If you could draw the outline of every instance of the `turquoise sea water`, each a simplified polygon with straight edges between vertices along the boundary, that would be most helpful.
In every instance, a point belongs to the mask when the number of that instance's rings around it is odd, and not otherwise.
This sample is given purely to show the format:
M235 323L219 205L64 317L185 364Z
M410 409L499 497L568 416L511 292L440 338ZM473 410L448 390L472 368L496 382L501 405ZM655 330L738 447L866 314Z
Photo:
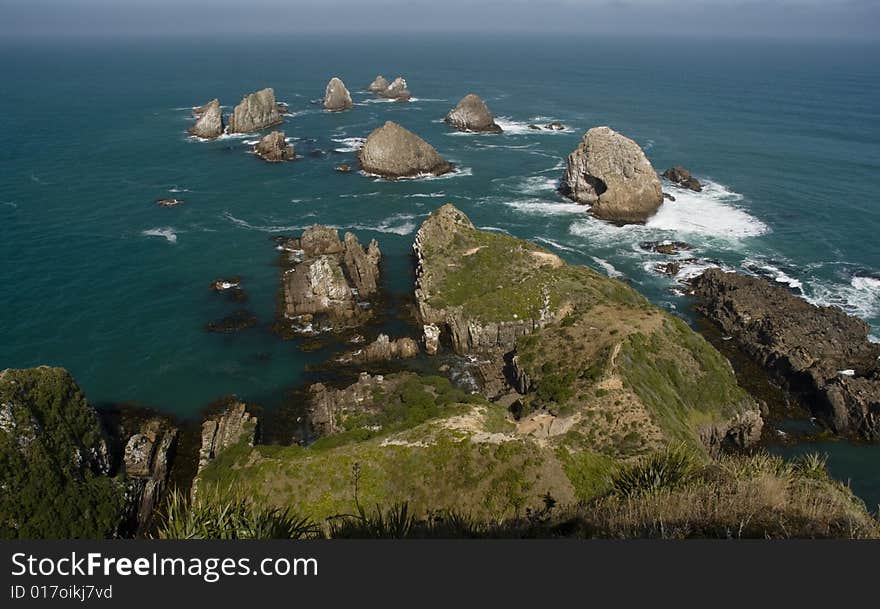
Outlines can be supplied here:
M386 288L400 297L410 288L410 247L417 225L434 208L449 200L467 212L477 225L539 241L565 258L626 279L660 305L687 314L688 301L675 291L678 283L651 270L663 258L639 249L641 240L674 239L690 242L698 259L774 277L815 302L838 305L870 322L880 336L880 204L880 46L865 44L546 38L354 38L289 37L272 39L1 43L0 48L0 167L0 368L53 364L69 368L95 403L133 401L185 417L230 392L271 407L303 379L305 365L326 359L328 352L307 353L271 334L278 274L272 234L291 234L317 221L354 231L363 239L377 238L385 255ZM666 188L675 195L645 227L614 227L592 219L553 192L565 159L586 129L604 123L633 138L644 147L658 172L675 163L689 167L708 187L699 195ZM271 85L292 110L283 127L303 158L293 163L269 166L248 155L250 136L202 143L186 136L191 107L217 96L228 110L248 92ZM332 171L340 163L354 164L357 141L386 120L394 120L425 138L460 169L451 177L393 183ZM203 325L237 308L207 288L215 278L239 274L261 326L233 335L208 334ZM440 120L470 90L484 97L506 131L501 135L463 135L452 132ZM405 76L416 98L409 105L378 101L361 91L377 74ZM344 78L357 103L352 111L331 115L312 104L333 74ZM565 132L530 131L529 123L566 123ZM163 210L152 201L172 195L186 200L183 206ZM702 263L685 266L684 275L700 270ZM860 452L876 462L877 450Z

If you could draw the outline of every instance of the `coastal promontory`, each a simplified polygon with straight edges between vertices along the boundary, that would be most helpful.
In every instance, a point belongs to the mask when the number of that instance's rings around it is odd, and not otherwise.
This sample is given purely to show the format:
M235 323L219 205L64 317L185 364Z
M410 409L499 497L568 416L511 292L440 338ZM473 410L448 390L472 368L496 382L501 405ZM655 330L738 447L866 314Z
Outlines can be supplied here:
M637 143L608 127L591 128L584 136L577 149L570 154L560 187L562 194L578 203L589 205L591 213L598 218L620 224L643 223L659 208L663 201L662 185L653 167Z

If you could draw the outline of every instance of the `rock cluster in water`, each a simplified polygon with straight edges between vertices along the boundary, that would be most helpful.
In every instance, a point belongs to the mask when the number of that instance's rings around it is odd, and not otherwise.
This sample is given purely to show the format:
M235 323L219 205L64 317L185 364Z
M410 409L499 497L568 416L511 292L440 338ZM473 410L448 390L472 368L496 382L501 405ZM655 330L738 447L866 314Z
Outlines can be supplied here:
M467 131L491 133L501 133L502 129L495 121L494 116L481 98L471 92L460 100L456 107L450 111L444 119L446 123L462 131Z
M374 239L365 249L355 235L347 232L341 242L337 230L325 226L315 225L306 230L299 239L287 239L279 246L285 253L284 270L282 276L282 326L295 334L308 334L357 326L372 315L369 299L377 292L381 254L378 244Z
M379 75L368 87L368 91L372 92L380 97L397 101L409 101L412 97L411 93L408 88L406 80L402 77L398 76L389 84L383 76Z
M363 146L357 153L362 170L368 173L390 179L394 179L424 175L442 175L453 170L452 164L442 158L432 146L413 133L393 122L387 121L384 125L370 133Z
M621 224L630 223L643 223L659 208L663 201L662 187L656 172L640 147L632 140L607 127L596 127L587 131L577 149L570 154L560 189L563 194L576 202L591 205L590 212L598 218Z
M699 300L699 310L735 339L744 351L795 392L803 395L816 405L819 414L839 433L855 433L873 441L880 438L880 346L868 340L870 328L865 322L834 307L817 307L780 286L760 278L710 269L692 281L693 293Z
M294 160L296 156L294 146L287 142L284 131L273 131L262 137L253 149L256 155L266 161L275 163L277 162Z

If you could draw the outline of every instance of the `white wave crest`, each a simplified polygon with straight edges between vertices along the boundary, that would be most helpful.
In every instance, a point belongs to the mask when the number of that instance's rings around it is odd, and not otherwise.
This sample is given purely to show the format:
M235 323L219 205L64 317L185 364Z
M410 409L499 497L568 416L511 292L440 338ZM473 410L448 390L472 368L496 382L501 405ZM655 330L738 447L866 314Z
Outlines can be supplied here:
M618 270L609 262L601 258L595 257L591 257L594 262L611 278L620 278L624 276L624 274Z
M586 207L580 204L551 201L535 198L521 200L505 201L504 205L512 208L522 213L544 215L584 215L586 212Z
M534 240L546 244L556 249L563 251L573 252L577 252L578 250L568 246L559 243L555 241L548 238L542 237L538 237Z
M345 138L334 138L331 140L342 145L343 146L333 149L339 153L350 153L359 151L363 146L367 138L357 137L347 137Z
M142 231L142 234L146 236L162 237L166 239L168 243L175 244L177 241L177 235L172 227L163 227L161 228L155 228Z
M814 304L821 306L836 306L848 313L866 320L880 318L880 278L856 275L852 277L849 284L817 282L811 284L806 291L805 298Z
M667 230L679 234L693 234L731 239L737 239L760 236L770 231L768 226L736 205L744 197L713 181L705 181L702 193L683 189L670 189L676 201L665 201L656 214L649 219L645 226L650 229Z

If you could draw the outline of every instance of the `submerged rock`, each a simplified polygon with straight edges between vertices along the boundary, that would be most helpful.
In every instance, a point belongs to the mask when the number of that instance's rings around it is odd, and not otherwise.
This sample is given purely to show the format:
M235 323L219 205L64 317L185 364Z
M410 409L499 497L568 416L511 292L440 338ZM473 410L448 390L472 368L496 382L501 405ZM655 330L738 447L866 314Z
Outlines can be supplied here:
M161 207L174 207L183 204L183 200L175 198L165 198L161 199L156 199L155 204Z
M286 252L283 264L282 282L281 325L283 333L310 335L320 331L337 330L357 326L373 314L369 300L378 290L379 264L382 257L378 244L374 239L365 249L352 233L346 233L341 242L337 230L316 224L306 230L299 239L289 239L279 246Z
M645 250L665 255L676 255L682 252L692 250L694 247L687 243L679 241L667 241L645 241L640 243L640 247Z
M347 164L341 164L343 165L336 166L334 169L336 172L345 173L350 173L352 170L351 166Z
M643 223L659 208L663 200L661 183L651 164L640 147L633 141L607 127L596 127L587 131L577 149L570 154L560 189L563 194L576 202L590 205L592 214L599 218L617 223Z
M294 147L286 139L284 131L273 131L262 137L258 143L254 146L253 150L256 155L266 161L274 163L286 161L294 160L296 156Z
M190 134L203 139L214 139L223 134L223 120L221 107L218 99L214 99L203 106L194 109L193 113L197 120L188 130Z
M218 279L211 283L211 289L217 293L227 295L233 302L244 302L247 300L247 296L241 286L241 280L237 277L227 279Z
M566 128L564 124L559 121L554 121L545 125L545 129L556 131L562 131Z
M206 326L206 331L217 333L232 333L253 327L257 324L257 319L253 314L246 310L239 310L219 320L210 322Z
M342 80L337 77L333 77L327 84L323 101L323 106L325 110L334 111L339 111L349 109L353 107L353 102L349 91L346 87Z
M446 123L462 131L468 131L492 133L501 133L502 129L495 121L493 115L481 98L471 92L460 100L456 107L450 111L444 119Z
M442 175L453 170L452 164L443 159L432 146L413 133L393 122L387 121L384 125L370 133L363 146L357 153L361 167L365 172L391 179L424 175Z
M665 178L683 188L689 189L696 192L700 192L703 189L701 183L686 169L680 166L676 166L666 170L662 175Z
M834 307L818 307L795 295L785 288L760 278L710 269L692 281L693 293L699 300L699 310L731 336L749 356L792 390L805 398L814 410L838 433L854 433L873 441L880 439L880 345L868 341L870 328L865 322Z
M400 76L396 78L383 90L379 94L382 98L392 99L396 101L409 101L412 97L411 93L408 89L406 80Z
M381 75L378 75L374 80L367 88L368 91L374 93L380 93L384 91L388 88L389 84L387 80Z
M235 108L229 119L228 129L229 133L247 133L262 130L282 123L283 119L275 99L274 89L266 88L246 96Z

